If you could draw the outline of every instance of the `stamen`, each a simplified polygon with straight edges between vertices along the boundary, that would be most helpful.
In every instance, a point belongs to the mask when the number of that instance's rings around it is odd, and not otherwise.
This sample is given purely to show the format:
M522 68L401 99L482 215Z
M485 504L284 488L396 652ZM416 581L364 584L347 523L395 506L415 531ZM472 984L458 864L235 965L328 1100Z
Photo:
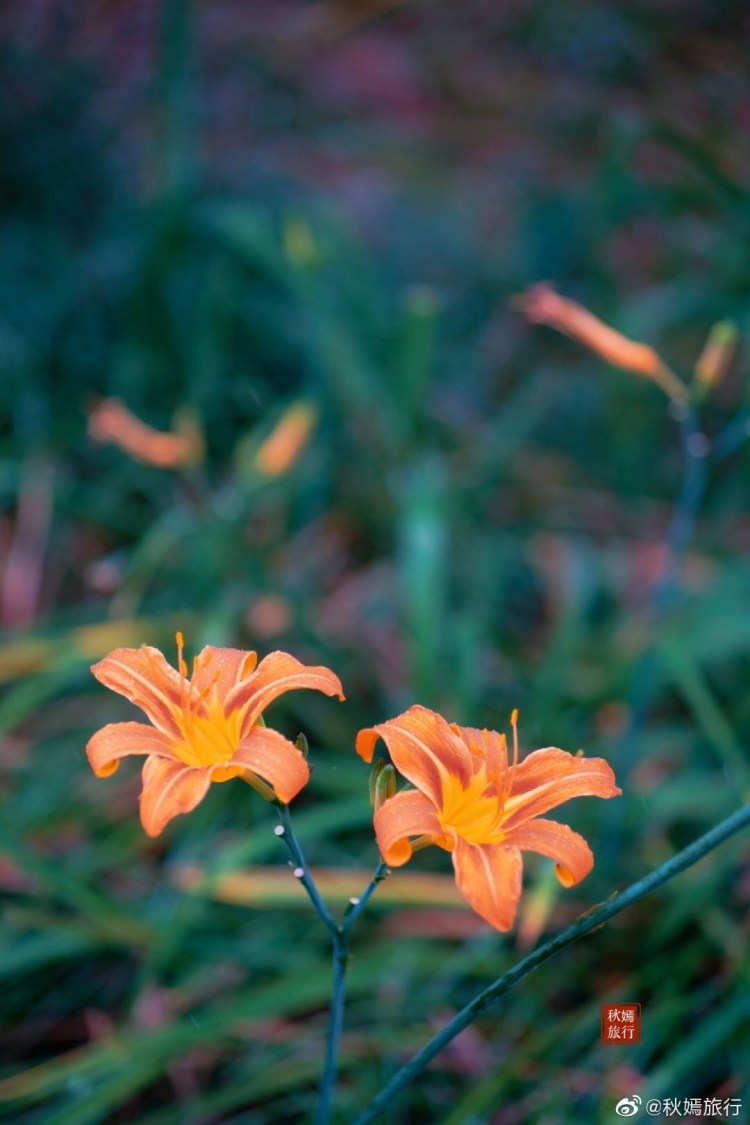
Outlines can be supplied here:
M187 679L188 673L187 665L183 658L184 644L184 638L181 631L176 631L176 640L178 652L178 668L181 676L185 679Z
M498 764L496 758L490 755L490 737L488 729L486 727L483 731L484 753L485 769L489 783L495 787L496 792L499 792L501 784L501 778L498 773Z
M510 772L508 764L508 757L507 736L503 732L500 736L503 754L504 766L502 774L497 786L498 792L500 817L502 817L509 790L509 784Z
M518 710L516 707L511 714L511 725L513 729L513 761L511 769L512 771L517 766L519 754L518 747L518 732L517 728L518 720Z
M180 702L183 718L183 730L187 719L188 710L187 667L183 658L184 644L184 638L182 632L178 630L175 635L177 647L177 665L180 676Z
M504 781L501 802L501 810L503 810L507 799L512 789L514 771L518 764L519 755L518 736L517 723L518 725L518 710L517 708L512 711L510 720L513 732L513 758L512 762L508 767ZM503 737L506 749L506 762L507 760L507 740L504 734Z
M234 715L227 716L215 691L222 675L218 669L199 692L195 684L195 673L209 670L205 659L193 658L193 683L188 677L188 667L184 657L184 636L179 630L175 635L177 646L177 663L180 679L180 716L175 716L183 738L177 749L178 755L190 765L226 765L237 748L239 741L239 726ZM273 790L260 780L256 787L267 800L276 799Z
M193 706L193 710L196 711L202 702L213 689L216 681L214 680L206 686L194 701Z

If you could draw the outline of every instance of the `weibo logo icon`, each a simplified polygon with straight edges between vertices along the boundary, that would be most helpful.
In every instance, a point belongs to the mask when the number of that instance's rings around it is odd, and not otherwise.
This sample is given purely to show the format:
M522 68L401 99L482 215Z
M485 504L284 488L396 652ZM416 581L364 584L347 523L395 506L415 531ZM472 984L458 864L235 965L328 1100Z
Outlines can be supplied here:
M615 1105L615 1112L622 1117L633 1117L638 1113L642 1100L637 1094L632 1097L622 1099Z

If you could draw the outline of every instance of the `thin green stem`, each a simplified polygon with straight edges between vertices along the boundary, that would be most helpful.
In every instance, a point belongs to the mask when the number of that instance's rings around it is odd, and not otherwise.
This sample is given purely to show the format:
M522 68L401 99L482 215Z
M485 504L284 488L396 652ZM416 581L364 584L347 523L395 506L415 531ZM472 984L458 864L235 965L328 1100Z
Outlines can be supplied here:
M700 504L705 492L707 482L706 459L708 449L705 438L700 429L700 420L693 406L687 404L674 409L678 412L678 417L684 465L683 482L673 517L668 530L666 540L667 557L661 581L652 592L649 609L652 616L659 617L669 606L678 575L679 565L692 536Z
M278 803L278 808L281 821L280 830L276 829L276 834L284 841L295 865L295 874L300 873L298 876L320 918L333 937L334 942L338 941L340 930L321 897L314 882L303 853L292 828L290 811L288 805Z
M284 842L295 866L295 874L305 888L313 906L332 938L333 972L332 996L324 1066L320 1084L315 1121L317 1125L329 1125L337 1072L339 1046L343 1024L346 989L346 978L352 929L379 883L387 877L389 870L383 862L379 863L368 885L360 897L352 900L343 922L339 925L329 911L318 891L300 845L293 830L289 806L279 803L278 808L281 824L275 832Z
M743 807L679 852L653 872L588 911L522 960L481 993L460 1012L408 1063L399 1070L368 1107L356 1120L354 1125L370 1125L452 1040L512 987L529 975L541 964L565 946L596 929L611 918L687 869L729 837L750 824L750 805Z
M698 416L691 405L675 407L680 434L683 462L683 477L680 491L665 538L665 557L661 576L650 591L645 613L648 623L652 628L659 623L671 604L675 594L681 562L692 537L701 501L704 495L707 483L705 440L700 428ZM634 724L638 727L644 719L654 677L654 668L641 669L633 693ZM648 655L654 655L653 643Z
M646 722L658 680L659 654L655 641L657 628L672 605L677 590L681 564L693 534L701 502L706 491L707 477L705 438L700 429L700 419L691 403L674 404L671 410L679 427L683 465L683 475L680 491L665 537L665 555L662 573L650 592L644 615L651 636L646 647L635 664L628 693L629 722L609 757L622 785L638 761L639 739ZM626 804L617 803L607 817L607 831L600 854L605 865L621 848Z
M352 901L333 943L333 981L331 1009L327 1039L325 1064L319 1090L319 1098L315 1125L327 1125L330 1117L337 1070L339 1046L343 1024L346 990L346 978L352 929L376 888L390 874L387 866L381 861L378 865L366 889L358 899Z
M367 887L358 900L352 900L351 909L348 910L341 930L348 936L354 924L364 910L370 898L378 886L390 873L390 869L382 860L376 868L371 880Z
M719 432L713 442L711 453L711 459L713 463L719 463L732 454L750 437L750 411L744 410L731 420L724 429Z
M706 464L698 418L691 406L677 407L684 466L682 486L666 536L664 565L660 579L651 590L646 611L647 620L653 631L670 607L675 595L681 563L692 536L699 508L707 483ZM625 738L625 753L621 752L620 775L634 760L633 745L645 721L652 695L655 679L656 650L653 641L637 667L631 692L631 722Z
M338 1053L343 1023L346 991L345 981L348 964L348 952L340 934L333 944L333 979L331 1004L326 1044L325 1062L318 1092L318 1101L315 1120L317 1125L327 1125L330 1121L338 1064Z

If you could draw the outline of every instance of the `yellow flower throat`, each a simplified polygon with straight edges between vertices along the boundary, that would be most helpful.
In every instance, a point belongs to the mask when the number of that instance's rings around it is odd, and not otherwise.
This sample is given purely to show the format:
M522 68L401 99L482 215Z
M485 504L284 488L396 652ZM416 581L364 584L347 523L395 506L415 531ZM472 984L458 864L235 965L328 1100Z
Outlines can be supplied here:
M173 717L183 737L172 746L175 753L187 766L198 767L220 765L229 761L239 746L242 716L239 710L226 714L223 701L216 690L217 674L212 681L200 694L196 694L188 678L188 669L183 657L184 642L182 634L177 632L178 665L181 681L181 697L179 709L174 708Z
M455 833L469 843L477 845L500 843L505 837L502 826L510 810L506 806L512 783L513 773L518 761L517 713L514 709L511 719L513 730L513 764L507 765L507 743L503 735L503 745L505 752L505 767L501 775L489 770L484 753L480 748L472 745L470 749L474 760L474 770L467 785L463 785L460 778L453 774L444 773L442 779L442 808L437 812L441 825L446 831L446 843L451 839L450 833Z

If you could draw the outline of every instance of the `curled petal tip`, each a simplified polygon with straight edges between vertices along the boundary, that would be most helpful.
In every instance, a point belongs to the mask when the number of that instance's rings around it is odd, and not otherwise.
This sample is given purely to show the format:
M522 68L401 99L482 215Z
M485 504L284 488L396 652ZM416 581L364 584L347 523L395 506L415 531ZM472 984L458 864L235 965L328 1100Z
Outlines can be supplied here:
M375 745L379 736L379 732L373 728L367 728L362 730L357 734L355 745L356 751L363 760L368 763L372 761Z
M556 876L563 887L570 888L575 885L576 880L572 872L560 864L555 864L554 868Z

